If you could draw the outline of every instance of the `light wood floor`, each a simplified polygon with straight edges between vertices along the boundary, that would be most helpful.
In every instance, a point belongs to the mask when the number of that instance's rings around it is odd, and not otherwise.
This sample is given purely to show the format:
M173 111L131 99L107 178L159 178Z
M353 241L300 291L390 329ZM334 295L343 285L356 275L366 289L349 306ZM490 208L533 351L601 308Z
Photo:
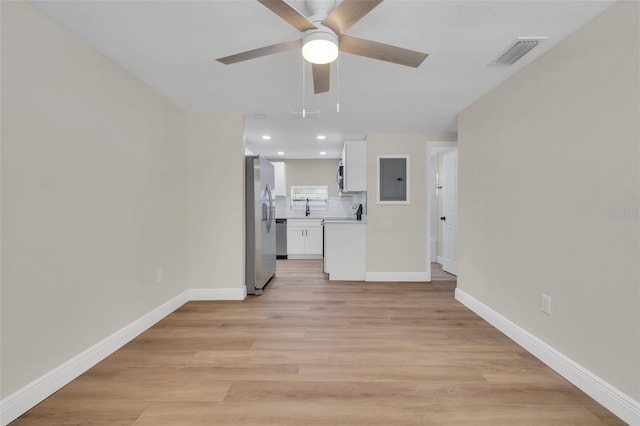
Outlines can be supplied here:
M431 279L434 281L456 281L456 276L444 271L441 264L437 263L431 263Z
M278 262L278 276L260 297L250 297L242 302L190 302L14 422L15 425L340 425L615 425L624 423L453 299L455 281L436 281L432 283L358 283L325 281L319 261L286 260Z

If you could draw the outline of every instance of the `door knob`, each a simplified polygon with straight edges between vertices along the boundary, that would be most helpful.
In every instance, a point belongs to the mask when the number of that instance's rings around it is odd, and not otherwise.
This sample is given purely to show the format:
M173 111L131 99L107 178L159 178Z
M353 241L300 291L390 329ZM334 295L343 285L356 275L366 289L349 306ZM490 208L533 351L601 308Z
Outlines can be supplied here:
M446 217L444 216L443 216L439 218L441 219L439 220L446 221Z

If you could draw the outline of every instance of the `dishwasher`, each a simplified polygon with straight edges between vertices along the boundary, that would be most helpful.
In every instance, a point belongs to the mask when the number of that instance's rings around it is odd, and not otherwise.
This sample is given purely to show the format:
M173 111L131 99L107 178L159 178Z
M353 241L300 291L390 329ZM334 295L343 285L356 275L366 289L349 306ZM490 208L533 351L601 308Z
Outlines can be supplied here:
M276 227L276 259L287 259L287 219L275 219Z

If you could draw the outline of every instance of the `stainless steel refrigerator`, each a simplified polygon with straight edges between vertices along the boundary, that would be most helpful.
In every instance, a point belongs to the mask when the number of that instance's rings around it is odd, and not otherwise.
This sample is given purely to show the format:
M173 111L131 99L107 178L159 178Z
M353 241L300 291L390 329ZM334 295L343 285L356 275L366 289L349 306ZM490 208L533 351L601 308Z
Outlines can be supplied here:
M275 214L275 198L272 192L275 186L275 177L273 165L265 159L258 156L246 156L245 161L246 237L246 268L245 275L247 294L256 295L262 294L263 289L276 272L276 237Z

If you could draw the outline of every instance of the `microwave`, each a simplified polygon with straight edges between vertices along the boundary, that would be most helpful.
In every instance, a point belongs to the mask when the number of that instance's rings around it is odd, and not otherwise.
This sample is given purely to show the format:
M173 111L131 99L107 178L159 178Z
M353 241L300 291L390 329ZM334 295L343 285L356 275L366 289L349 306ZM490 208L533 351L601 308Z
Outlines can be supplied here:
M340 162L336 175L336 180L338 192L340 193L344 192L344 166L342 162Z

